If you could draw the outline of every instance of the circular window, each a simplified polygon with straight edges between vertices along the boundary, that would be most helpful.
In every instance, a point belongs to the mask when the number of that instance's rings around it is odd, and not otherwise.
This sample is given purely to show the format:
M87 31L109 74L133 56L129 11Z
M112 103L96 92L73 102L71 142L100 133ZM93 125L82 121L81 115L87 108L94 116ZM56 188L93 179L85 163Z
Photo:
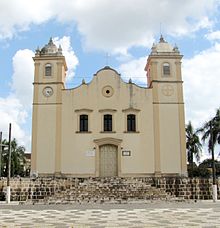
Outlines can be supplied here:
M102 90L102 92L103 96L107 97L111 97L113 95L113 91L114 92L112 87L110 86L105 86Z

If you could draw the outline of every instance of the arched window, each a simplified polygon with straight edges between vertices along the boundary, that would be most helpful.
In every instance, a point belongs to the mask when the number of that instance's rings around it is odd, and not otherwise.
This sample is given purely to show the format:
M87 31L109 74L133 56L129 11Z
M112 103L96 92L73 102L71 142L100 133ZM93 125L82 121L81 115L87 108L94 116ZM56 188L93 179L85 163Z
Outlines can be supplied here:
M170 75L170 64L168 63L163 63L163 75L167 75L165 76Z
M136 130L136 116L134 114L131 114L127 115L127 131L130 132L135 132Z
M51 76L52 74L52 66L49 62L47 65L46 63L45 70L45 76Z
M87 132L88 130L88 115L82 114L84 115L80 115L80 132Z
M104 115L104 131L112 131L112 115L108 114Z

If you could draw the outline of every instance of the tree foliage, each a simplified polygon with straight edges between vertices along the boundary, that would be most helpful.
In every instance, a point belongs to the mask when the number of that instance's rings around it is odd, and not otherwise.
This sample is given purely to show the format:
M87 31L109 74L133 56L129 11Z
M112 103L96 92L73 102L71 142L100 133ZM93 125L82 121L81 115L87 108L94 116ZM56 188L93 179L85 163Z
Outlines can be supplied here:
M209 141L208 142L208 151L210 152L214 149L217 144L220 144L220 108L218 108L216 112L216 114L213 118L206 122L204 124L201 128L199 128L197 132L201 133L202 134L202 138L203 142Z
M197 132L194 130L192 125L190 121L189 122L186 126L186 141L187 157L189 164L193 165L193 158L195 157L198 162L200 159L201 154L202 150L202 143L201 145L200 140Z
M190 177L196 177L205 178L209 178L211 175L211 173L209 169L204 167L196 167L198 166L193 167L193 168L189 166L188 171L189 178Z
M201 168L205 168L210 170L212 167L212 159L206 159L201 163L200 163L199 167ZM219 176L220 176L220 162L216 160L215 161L216 175Z
M195 132L193 128L191 123L190 121L186 127L186 142L187 156L189 165L188 168L188 172L189 176L193 177L197 176L198 177L209 177L211 172L210 172L212 165L212 159L208 159L202 162L199 166L199 167L193 165L194 163L193 158L195 157L197 161L199 161L202 150L202 146L200 142L199 134L201 134L201 138L204 143L207 142L208 147L208 151L210 154L213 150L213 155L214 153L214 149L217 144L220 144L220 108L218 108L216 112L215 116L208 121L204 123L202 127L201 127L196 131ZM220 165L216 160L215 164L216 168L216 174L219 175L220 169Z
M24 167L26 162L25 155L25 148L22 146L18 146L16 139L13 139L11 142L11 177L18 176L25 176L25 172ZM2 176L6 177L8 172L8 147L6 148L3 147L2 155L1 170ZM2 144L7 145L9 145L9 143L7 140L3 140Z

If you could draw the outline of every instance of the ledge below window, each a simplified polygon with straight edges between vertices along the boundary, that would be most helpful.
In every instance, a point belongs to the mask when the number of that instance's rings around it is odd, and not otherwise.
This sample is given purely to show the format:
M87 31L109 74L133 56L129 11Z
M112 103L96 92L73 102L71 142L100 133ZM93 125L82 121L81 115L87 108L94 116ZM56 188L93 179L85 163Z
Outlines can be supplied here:
M100 131L100 133L116 133L116 131Z
M129 133L127 134L134 133L140 133L140 131L125 131L122 133Z
M77 134L79 133L86 134L93 133L90 131L77 131L74 133L78 133Z

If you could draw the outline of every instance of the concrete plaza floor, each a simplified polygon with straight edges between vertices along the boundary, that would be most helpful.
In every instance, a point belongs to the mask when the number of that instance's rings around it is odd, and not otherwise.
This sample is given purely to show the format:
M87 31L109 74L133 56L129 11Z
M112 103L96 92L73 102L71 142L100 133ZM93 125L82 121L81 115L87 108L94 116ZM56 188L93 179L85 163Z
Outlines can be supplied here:
M56 227L89 228L120 227L129 228L133 227L137 228L152 227L191 227L216 228L220 227L220 202L204 201L195 202L191 201L183 202L174 202L154 201L152 202L139 202L123 204L87 204L45 205L18 205L14 204L8 205L4 203L0 203L0 227Z

